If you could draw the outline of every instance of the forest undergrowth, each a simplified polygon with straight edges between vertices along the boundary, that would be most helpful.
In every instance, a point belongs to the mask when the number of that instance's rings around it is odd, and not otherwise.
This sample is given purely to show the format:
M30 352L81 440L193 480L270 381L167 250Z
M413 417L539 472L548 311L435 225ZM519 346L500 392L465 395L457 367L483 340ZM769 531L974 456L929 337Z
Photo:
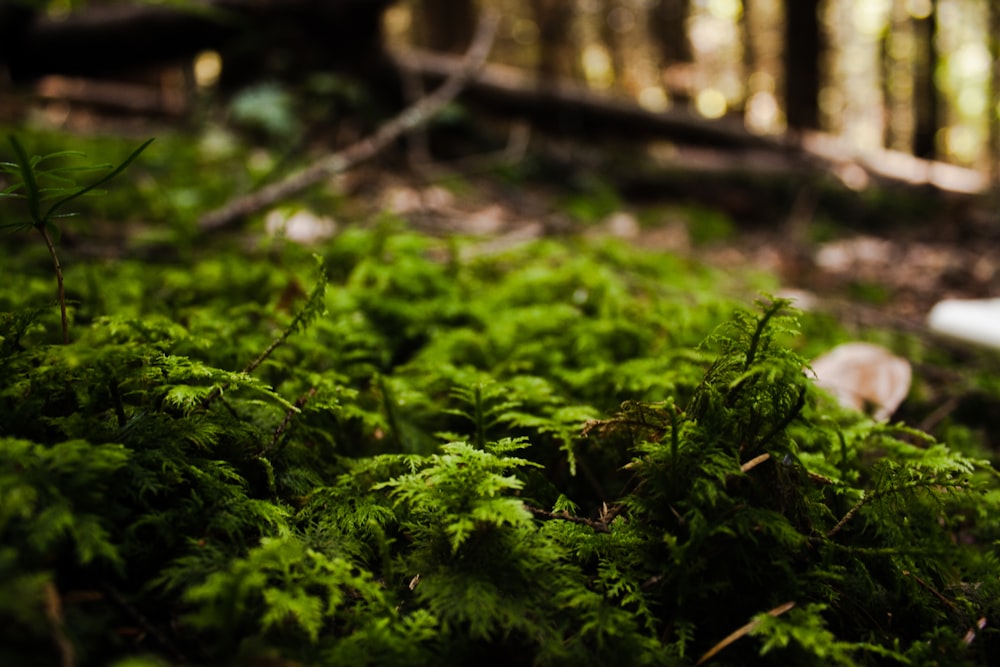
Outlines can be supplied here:
M764 294L755 302L732 277L681 257L638 250L616 240L574 237L539 240L495 253L468 255L471 240L428 238L389 216L350 228L309 251L282 239L189 250L170 260L63 258L64 301L57 300L52 247L28 236L53 224L42 209L21 234L3 239L5 279L0 289L0 663L15 665L459 665L480 661L517 665L987 665L1000 648L995 627L1000 620L1000 491L989 451L957 423L953 442L840 408L810 378L807 359L845 335L829 323ZM7 170L21 175L26 153Z

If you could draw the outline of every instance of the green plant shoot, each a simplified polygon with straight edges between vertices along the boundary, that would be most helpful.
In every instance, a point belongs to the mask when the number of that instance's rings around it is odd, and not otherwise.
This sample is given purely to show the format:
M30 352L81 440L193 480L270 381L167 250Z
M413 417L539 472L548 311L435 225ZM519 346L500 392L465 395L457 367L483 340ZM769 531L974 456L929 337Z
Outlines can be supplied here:
M85 156L78 151L62 151L42 156L29 157L25 149L15 136L11 135L8 140L15 154L15 162L0 162L0 171L12 174L21 180L0 192L0 197L26 200L29 219L1 225L0 229L36 229L44 240L52 260L57 281L63 339L65 344L69 343L68 320L63 275L54 240L58 238L59 230L52 222L57 219L71 217L75 213L59 213L64 206L82 196L101 193L98 189L123 171L151 144L154 139L147 140L132 152L126 159L116 166L109 164L53 167L43 166L55 159ZM111 170L89 184L81 185L74 180L74 174L102 170Z

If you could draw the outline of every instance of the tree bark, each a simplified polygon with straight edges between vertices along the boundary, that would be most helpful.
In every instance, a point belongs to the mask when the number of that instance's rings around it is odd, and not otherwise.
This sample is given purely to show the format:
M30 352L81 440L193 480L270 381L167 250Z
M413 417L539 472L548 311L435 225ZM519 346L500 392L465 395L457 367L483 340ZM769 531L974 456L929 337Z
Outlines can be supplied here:
M571 25L576 10L571 3L560 0L531 0L531 7L539 33L539 56L538 71L541 79L565 78L578 78L579 73L575 64L575 45L572 32L566 28Z
M743 0L743 11L740 19L741 34L743 41L743 51L742 62L744 71L748 77L758 70L758 62L757 45L752 28L752 16L754 12L754 4L753 0ZM748 93L756 92L748 90Z
M933 160L937 155L936 140L940 127L939 110L939 94L935 79L935 73L938 63L938 54L936 44L937 22L937 1L932 0L930 13L926 18L913 18L916 46L914 68L914 100L913 104L914 122L914 131L912 151L915 156Z
M602 0L599 28L599 34L610 58L610 63L613 74L613 86L620 89L624 73L625 61L622 46L622 36L615 28L612 18L612 12L619 8L620 0Z
M995 191L1000 183L1000 8L995 1L988 3L989 46L991 64L991 71L988 101L988 117L989 139L988 154L991 184Z
M650 33L656 41L664 65L693 62L693 54L687 28L687 21L690 11L690 0L660 0L650 5Z
M820 67L823 49L823 38L818 15L820 0L785 0L785 49L784 53L785 73L785 110L789 127L799 129L819 127L819 115Z
M913 50L904 48L907 43L911 43L916 37L913 33L913 23L906 0L892 0L889 29L885 32L880 44L881 67L880 78L884 109L883 145L894 150L909 150L913 141L914 77Z

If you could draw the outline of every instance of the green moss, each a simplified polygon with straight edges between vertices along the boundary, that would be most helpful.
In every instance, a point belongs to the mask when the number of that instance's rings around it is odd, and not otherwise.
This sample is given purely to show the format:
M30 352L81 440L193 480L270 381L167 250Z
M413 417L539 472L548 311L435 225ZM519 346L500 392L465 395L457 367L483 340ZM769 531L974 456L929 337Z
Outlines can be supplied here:
M998 639L985 620L1000 617L997 554L1000 491L991 465L976 458L976 431L948 421L956 447L900 425L879 425L825 401L805 374L799 352L843 337L829 322L800 318L779 299L746 308L737 277L605 239L544 241L461 261L461 240L430 240L384 222L350 229L311 254L294 248L193 250L191 263L89 262L76 257L66 275L75 338L63 346L49 276L34 265L45 255L9 252L0 302L0 660L13 665L51 662L71 648L80 664L460 664L485 660L520 665L693 664L712 650L719 664L988 664Z
M892 299L892 292L885 286L876 282L860 281L852 281L847 286L847 292L851 298L857 301L878 305L887 303Z
M734 237L736 229L730 217L722 212L701 206L693 206L686 207L685 216L692 242L697 245L701 245L729 240Z

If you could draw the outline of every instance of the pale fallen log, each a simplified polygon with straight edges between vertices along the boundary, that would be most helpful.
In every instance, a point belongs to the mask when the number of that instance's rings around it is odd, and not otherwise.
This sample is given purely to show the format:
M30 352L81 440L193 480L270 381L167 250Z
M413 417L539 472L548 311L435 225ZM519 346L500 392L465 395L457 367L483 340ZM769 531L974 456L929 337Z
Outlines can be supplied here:
M198 226L203 231L214 231L232 226L248 216L289 198L333 175L348 169L372 157L403 135L425 124L458 95L467 82L484 63L491 49L499 22L499 15L493 12L485 12L467 54L460 60L461 64L437 90L408 107L377 129L375 133L341 150L322 158L279 181L266 186L257 191L237 198L199 219Z
M497 111L527 115L540 124L561 122L570 116L577 125L572 131L583 136L580 127L613 135L641 135L648 139L660 138L676 142L680 147L670 159L680 168L705 172L760 171L792 175L801 174L804 167L835 174L851 190L862 190L872 185L894 185L921 189L929 187L960 195L979 194L990 185L987 176L979 171L939 161L929 160L878 147L859 151L837 136L812 130L772 135L755 134L747 129L739 116L732 115L717 119L704 118L685 108L675 107L662 111L650 111L631 99L599 92L575 81L540 79L535 73L506 65L487 64L468 81L464 95L477 98ZM415 49L391 50L388 58L397 68L435 80L449 76L460 67L461 57ZM727 149L722 157L697 148Z

